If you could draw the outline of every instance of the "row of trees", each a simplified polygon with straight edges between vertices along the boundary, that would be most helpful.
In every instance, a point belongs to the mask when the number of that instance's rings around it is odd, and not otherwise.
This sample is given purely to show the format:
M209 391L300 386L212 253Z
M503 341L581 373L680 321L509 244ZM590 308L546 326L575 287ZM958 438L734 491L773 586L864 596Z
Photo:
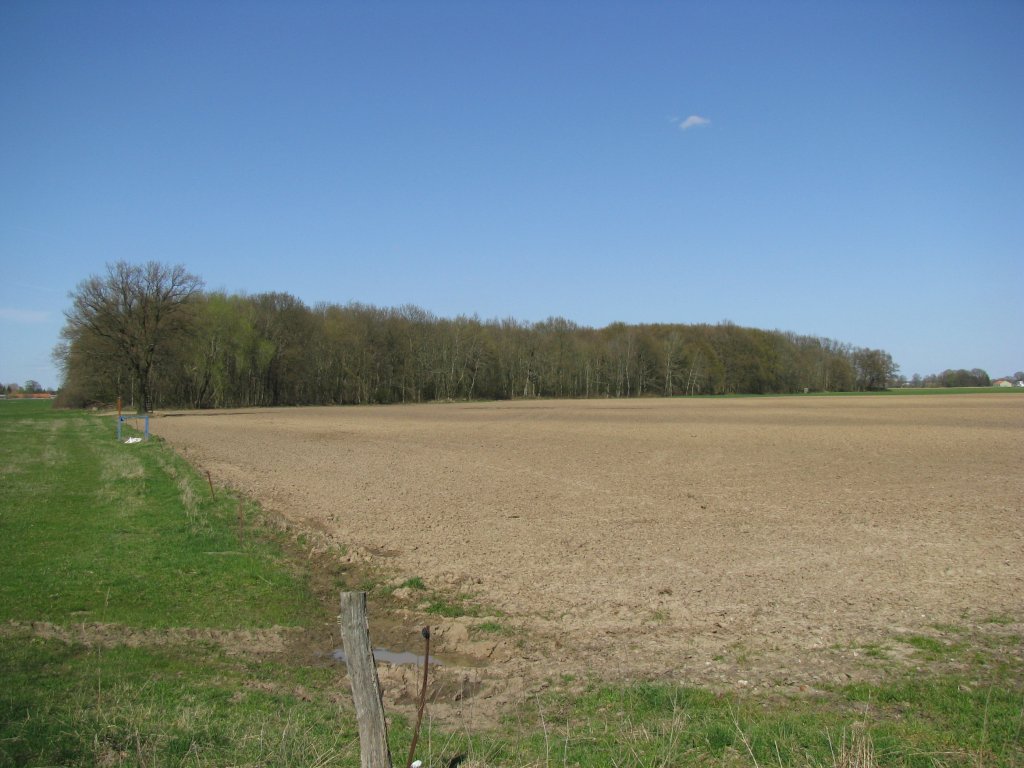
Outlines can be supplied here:
M922 377L916 373L909 382L910 386L921 387L941 388L964 387L987 387L991 385L991 380L987 372L979 368L970 370L962 369L948 369L938 374L933 374Z
M0 393L13 395L20 394L42 394L46 392L40 383L33 379L29 379L23 384L12 383L4 385L0 383Z
M530 324L511 319L483 321L475 317L439 318L418 307L382 308L360 304L308 306L286 292L248 296L202 291L202 280L183 269L154 263L137 267L123 262L108 266L107 275L87 279L76 288L56 357L65 375L60 400L71 407L121 398L142 408L179 406L208 407L415 402L454 399L507 399L525 397L619 397L882 389L894 380L898 369L885 351L857 348L828 339L739 327L730 323L691 325L612 325L599 329L580 326L561 317Z

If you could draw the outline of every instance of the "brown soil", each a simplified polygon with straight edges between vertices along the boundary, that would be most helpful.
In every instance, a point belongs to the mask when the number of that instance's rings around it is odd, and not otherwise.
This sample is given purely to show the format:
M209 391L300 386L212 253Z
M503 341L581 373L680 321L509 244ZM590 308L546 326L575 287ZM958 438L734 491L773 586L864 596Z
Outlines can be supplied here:
M117 646L142 647L177 645L190 645L198 642L217 646L229 656L268 656L284 654L303 632L294 628L274 627L268 629L228 630L186 628L151 629L139 629L111 623L87 622L65 626L43 621L21 622L13 620L0 625L0 636L16 636L27 635L92 647L108 648Z
M502 702L567 675L618 680L640 678L764 690L800 690L879 674L879 662L864 653L866 646L888 646L888 664L904 655L898 636L935 633L936 624L1020 632L1024 602L1024 398L1007 395L528 402L259 410L192 413L154 420L151 428L217 481L245 492L298 527L345 546L346 559L379 567L397 584L414 575L447 595L468 594L506 630L494 635L478 628L488 617L443 619L423 615L422 592L399 589L379 625L377 641L414 649L420 625L434 623L438 652L451 654L448 672L463 696ZM410 667L383 671L394 701L410 700L417 673Z

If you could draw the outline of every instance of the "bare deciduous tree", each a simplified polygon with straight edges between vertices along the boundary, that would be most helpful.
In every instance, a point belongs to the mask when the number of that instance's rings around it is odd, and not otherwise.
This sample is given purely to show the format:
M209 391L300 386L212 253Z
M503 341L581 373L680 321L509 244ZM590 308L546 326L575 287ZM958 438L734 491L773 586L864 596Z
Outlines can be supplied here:
M104 343L114 354L119 355L132 373L139 393L139 409L145 411L150 409L152 376L154 365L163 351L187 325L187 307L191 298L203 287L203 281L180 265L170 266L153 261L139 266L120 261L107 266L106 276L92 276L81 282L69 295L73 306L65 312L66 322L62 334L70 347L91 337Z

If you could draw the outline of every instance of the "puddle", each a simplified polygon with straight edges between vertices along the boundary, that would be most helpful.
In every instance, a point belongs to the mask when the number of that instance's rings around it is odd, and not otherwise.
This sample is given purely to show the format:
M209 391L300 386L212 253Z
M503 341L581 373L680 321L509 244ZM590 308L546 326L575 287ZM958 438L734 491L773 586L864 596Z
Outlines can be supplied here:
M382 662L394 665L413 665L422 666L424 657L411 652L396 652L381 648L374 648L373 653L375 661ZM333 651L331 655L334 660L340 662L346 662L345 652L341 647ZM444 666L445 662L431 655L429 665Z

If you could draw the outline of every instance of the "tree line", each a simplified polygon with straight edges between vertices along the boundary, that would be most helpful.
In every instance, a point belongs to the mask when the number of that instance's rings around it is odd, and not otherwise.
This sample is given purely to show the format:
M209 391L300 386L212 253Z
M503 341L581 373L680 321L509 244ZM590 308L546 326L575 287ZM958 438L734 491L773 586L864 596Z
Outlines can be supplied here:
M740 327L732 323L611 325L593 329L556 316L534 324L513 319L442 318L416 306L385 308L356 303L307 305L287 292L241 295L204 291L202 280L178 265L117 263L108 266L106 275L89 277L72 292L61 342L53 353L64 374L58 403L72 407L122 400L141 409L176 407L209 408L252 406L385 403L546 397L572 398L781 393L881 389L893 382L898 370L889 353L818 337Z
M930 388L989 387L992 381L988 373L979 367L970 370L962 369L948 369L940 373L927 375L922 377L916 373L909 382L910 386Z
M15 383L5 384L0 383L0 394L17 395L21 394L26 395L48 394L48 391L37 381L33 379L28 379L22 384Z

